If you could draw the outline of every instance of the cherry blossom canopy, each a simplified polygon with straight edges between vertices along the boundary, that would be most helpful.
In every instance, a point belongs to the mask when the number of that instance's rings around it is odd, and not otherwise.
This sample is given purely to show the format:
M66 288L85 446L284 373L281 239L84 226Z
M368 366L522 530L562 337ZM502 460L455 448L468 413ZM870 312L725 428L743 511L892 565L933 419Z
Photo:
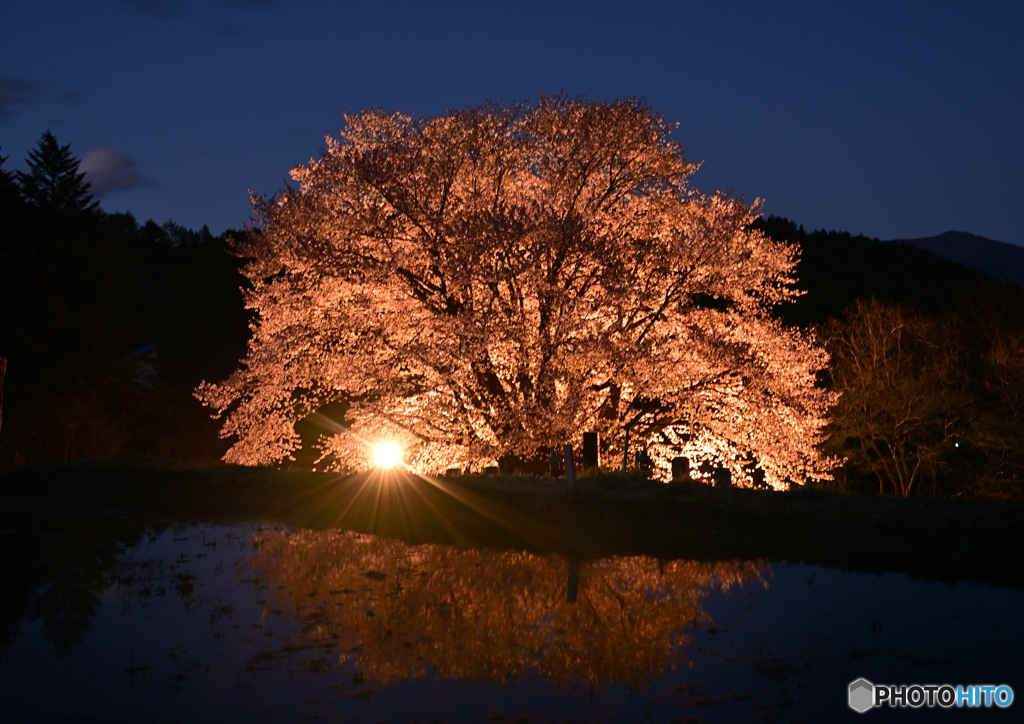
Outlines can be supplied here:
M593 430L602 433L606 459L621 460L628 429L631 450L646 449L663 475L676 454L730 469L736 482L763 480L773 487L826 476L832 464L816 450L833 396L814 384L828 357L806 333L779 325L771 309L793 298L795 250L748 228L760 209L719 193L704 195L687 184L696 167L669 136L673 127L637 100L593 104L580 99L547 96L534 105L486 105L422 120L372 110L348 116L339 140L329 139L324 155L291 172L299 186L254 201L258 222L238 247L253 287L246 299L259 318L242 368L221 384L202 384L196 395L225 419L222 435L236 438L226 461L268 465L286 458L300 445L294 423L329 402L347 402L346 426L322 438L323 453L339 467L365 467L375 441L391 438L405 446L407 463L422 472L493 465L503 456L538 457Z

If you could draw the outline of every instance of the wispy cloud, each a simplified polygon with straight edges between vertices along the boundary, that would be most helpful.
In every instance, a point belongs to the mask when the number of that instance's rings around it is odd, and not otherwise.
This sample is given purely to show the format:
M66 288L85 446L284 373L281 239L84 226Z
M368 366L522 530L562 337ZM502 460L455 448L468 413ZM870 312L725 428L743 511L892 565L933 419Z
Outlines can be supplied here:
M24 78L19 78L8 75L0 68L0 123L15 115L19 107L30 102L46 84L40 81Z
M90 191L98 198L113 192L124 191L145 186L156 186L155 182L147 178L139 171L137 162L132 158L109 147L99 147L91 150L82 158L79 169L86 174L86 179L91 185Z

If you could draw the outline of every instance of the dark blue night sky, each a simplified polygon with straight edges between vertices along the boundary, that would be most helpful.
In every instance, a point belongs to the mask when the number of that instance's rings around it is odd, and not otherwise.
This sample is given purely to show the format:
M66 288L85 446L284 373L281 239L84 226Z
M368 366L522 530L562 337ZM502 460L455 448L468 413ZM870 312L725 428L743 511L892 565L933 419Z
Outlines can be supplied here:
M56 2L3 0L0 4L0 151L16 169L47 127L83 160L105 209L219 231L242 226L249 214L248 189L269 194L283 186L289 169L319 153L325 135L337 133L345 110L381 107L414 115L432 115L488 100L515 101L557 92L600 100L639 96L678 126L690 159L705 162L694 181L702 190L726 189L749 200L765 198L765 212L788 216L809 228L837 228L884 238L915 238L954 229L1024 245L1021 215L1024 192L1024 2L729 2L372 2L244 0L101 0Z

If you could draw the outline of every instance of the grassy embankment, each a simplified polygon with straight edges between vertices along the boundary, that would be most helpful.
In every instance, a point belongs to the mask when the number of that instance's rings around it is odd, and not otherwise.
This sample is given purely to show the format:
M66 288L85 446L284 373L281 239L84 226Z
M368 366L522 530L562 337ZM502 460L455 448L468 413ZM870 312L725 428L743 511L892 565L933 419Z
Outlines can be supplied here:
M341 476L225 466L196 467L133 459L103 463L48 464L0 471L0 530L51 534L106 528L136 528L202 521L259 521L309 528L337 527L401 538L409 542L525 548L583 558L611 555L649 555L667 558L720 559L763 559L820 564L867 572L893 571L945 581L981 581L1024 589L1024 567L1017 564L1024 549L1024 505L931 497L906 500L840 495L814 490L779 492L713 488L697 483L660 484L625 476L583 479L571 490L560 480L527 477L469 476L453 479L427 479L400 473Z

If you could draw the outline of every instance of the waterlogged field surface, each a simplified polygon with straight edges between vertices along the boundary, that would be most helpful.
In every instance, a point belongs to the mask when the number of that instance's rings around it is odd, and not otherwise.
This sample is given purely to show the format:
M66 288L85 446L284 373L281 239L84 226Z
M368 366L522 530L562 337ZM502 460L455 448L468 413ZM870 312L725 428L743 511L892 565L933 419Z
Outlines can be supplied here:
M979 584L943 585L892 575L852 574L822 567L745 561L715 562L628 557L576 560L517 551L417 545L341 530L293 530L280 526L210 524L152 531L131 542L7 531L0 538L4 549L30 551L31 570L12 570L3 595L0 674L0 720L16 722L89 721L115 722L336 721L562 722L820 721L859 717L846 707L847 684L860 676L877 683L1007 683L1021 692L1024 593ZM1020 702L1007 711L874 710L864 715L875 720L1013 718Z

